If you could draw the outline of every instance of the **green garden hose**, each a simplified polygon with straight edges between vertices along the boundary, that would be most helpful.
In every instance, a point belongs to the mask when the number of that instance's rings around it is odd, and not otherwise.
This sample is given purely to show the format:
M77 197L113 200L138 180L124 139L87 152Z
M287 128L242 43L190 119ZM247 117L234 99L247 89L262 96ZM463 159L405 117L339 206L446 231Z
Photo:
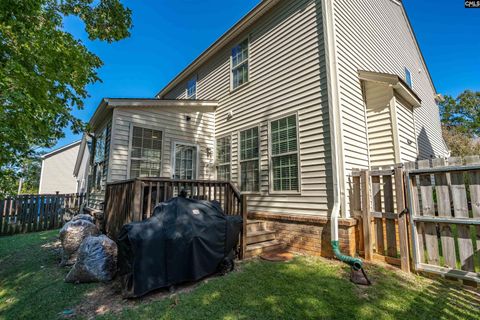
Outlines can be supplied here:
M332 241L331 243L333 251L335 257L341 261L346 263L352 267L355 271L360 271L363 267L363 263L361 259L345 255L341 253L339 245L339 241Z

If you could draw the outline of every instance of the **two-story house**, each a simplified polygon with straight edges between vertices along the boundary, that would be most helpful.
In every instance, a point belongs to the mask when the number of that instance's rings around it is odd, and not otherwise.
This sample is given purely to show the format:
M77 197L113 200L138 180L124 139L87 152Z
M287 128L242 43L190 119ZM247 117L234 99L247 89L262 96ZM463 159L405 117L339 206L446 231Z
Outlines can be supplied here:
M436 91L401 0L263 0L186 68L152 99L103 99L91 121L95 145L91 160L89 205L96 208L103 198L106 183L146 176L179 179L222 180L234 182L242 192L248 194L248 208L251 218L267 220L277 229L277 239L286 242L291 248L313 254L321 254L330 241L330 230L326 227L332 217L339 220L341 245L351 253L354 249L355 223L349 208L349 192L352 170L392 165L406 161L445 156L448 152L442 137Z

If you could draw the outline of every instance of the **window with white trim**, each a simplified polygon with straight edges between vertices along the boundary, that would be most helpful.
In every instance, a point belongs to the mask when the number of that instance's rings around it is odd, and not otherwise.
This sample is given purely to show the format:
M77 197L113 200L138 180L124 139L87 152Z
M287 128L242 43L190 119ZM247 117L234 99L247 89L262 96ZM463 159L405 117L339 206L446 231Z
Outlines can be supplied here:
M163 136L162 131L139 127L134 126L132 136L132 145L130 157L130 178L145 177L159 177L161 173L162 149L162 140Z
M232 89L235 89L248 82L249 78L249 41L250 40L246 39L232 49L231 63L232 67Z
M409 69L405 67L405 81L410 88L412 88L412 80L411 73Z
M240 187L242 191L253 192L259 192L259 128L255 127L240 132Z
M195 100L197 95L197 78L195 77L193 78L187 82L187 99Z
M281 192L284 191L299 191L299 179L298 175L299 161L297 131L297 119L295 114L287 117L270 122L271 144L272 177L273 191Z
M230 181L231 177L230 173L231 169L231 137L229 136L218 138L216 143L217 153L216 157L217 163L217 180L224 181Z

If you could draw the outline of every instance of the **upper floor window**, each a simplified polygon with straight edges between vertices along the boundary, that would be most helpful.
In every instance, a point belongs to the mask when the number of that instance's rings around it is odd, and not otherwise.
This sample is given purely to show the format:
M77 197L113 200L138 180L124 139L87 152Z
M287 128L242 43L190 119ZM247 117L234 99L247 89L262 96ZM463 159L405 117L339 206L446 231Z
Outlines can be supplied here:
M246 39L232 49L231 63L232 69L232 89L235 89L248 82L249 78L249 41L250 40Z
M255 127L240 132L240 187L242 191L254 192L258 192L260 183L259 182L259 127Z
M279 192L284 191L299 191L299 162L296 115L292 115L287 117L270 122L271 142L271 148L273 191Z
M197 95L197 78L195 77L188 81L187 86L187 99L190 99L195 100Z
M231 148L231 140L230 136L217 139L217 145L216 143L217 151L217 180L224 181L230 181L230 176Z
M405 68L405 81L410 88L412 88L412 79L410 70L407 68Z
M139 127L133 127L131 152L130 156L130 178L145 177L159 177L161 172L162 148L162 131L155 130Z

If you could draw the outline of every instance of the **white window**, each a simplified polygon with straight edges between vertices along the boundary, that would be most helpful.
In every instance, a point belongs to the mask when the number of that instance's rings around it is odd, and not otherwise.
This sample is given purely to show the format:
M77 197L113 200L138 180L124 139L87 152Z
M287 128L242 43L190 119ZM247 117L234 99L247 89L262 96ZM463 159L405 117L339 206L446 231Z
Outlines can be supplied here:
M174 178L182 180L193 180L197 178L198 165L197 161L198 157L198 146L181 143L174 143L174 165L175 171Z
M216 147L217 149L217 180L224 181L230 181L231 177L230 173L231 169L231 138L232 137L228 136L217 139Z
M188 81L187 86L187 99L190 99L195 100L197 95L197 78L195 77Z
M259 192L259 128L255 127L240 132L240 187L242 191L253 192Z
M411 73L409 69L405 67L405 81L410 88L412 88L412 80Z
M273 191L278 192L299 191L299 157L298 150L297 127L297 122L296 115L292 115L287 117L270 122L271 144L271 151Z
M130 178L145 177L159 177L161 174L162 146L162 141L163 135L161 131L134 126L132 131L132 144L130 158Z
M249 43L248 38L232 49L231 63L232 69L232 89L235 89L248 82L249 80Z

